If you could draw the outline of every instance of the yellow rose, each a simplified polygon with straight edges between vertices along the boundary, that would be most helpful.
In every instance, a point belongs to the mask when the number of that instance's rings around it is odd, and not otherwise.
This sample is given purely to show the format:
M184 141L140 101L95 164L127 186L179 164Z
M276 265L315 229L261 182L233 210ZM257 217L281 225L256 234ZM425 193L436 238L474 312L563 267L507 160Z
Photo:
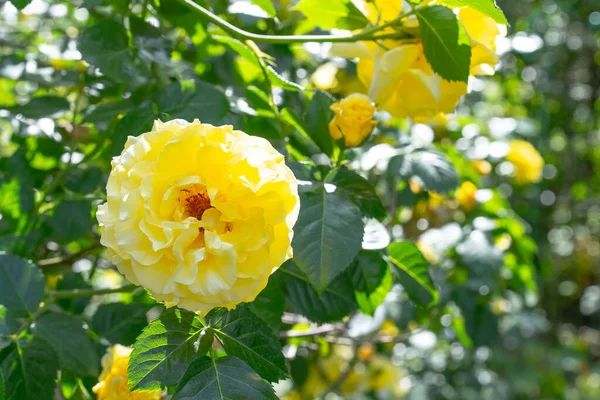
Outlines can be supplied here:
M509 151L506 157L507 160L512 163L515 169L515 182L520 185L522 185L539 182L542 177L542 172L544 164L544 160L532 144L522 140L513 140L510 144Z
M346 97L338 103L334 103L331 107L335 114L329 125L330 134L333 139L337 140L344 136L346 147L355 147L361 144L367 136L369 136L373 129L377 125L377 121L372 120L374 114L376 110L368 96L361 94L355 93Z
M400 385L400 381L404 375L403 371L397 366L392 363L388 358L378 355L371 360L368 364L369 388L375 392L384 391L392 393L397 396L403 395Z
M99 382L93 387L93 392L97 394L97 400L160 400L162 397L162 391L156 391L129 393L129 387L127 371L129 359L132 349L118 344L109 348L101 360L103 369L99 378Z
M470 69L471 75L493 75L495 71L495 65L499 62L499 57L496 51L496 40L500 37L506 36L506 26L497 23L493 18L489 17L482 13L469 7L463 7L458 12L458 17L470 37L472 46L471 55L471 64Z
M97 217L102 231L101 243L108 248L108 257L131 282L142 285L157 299L193 311L205 311L221 306L232 308L238 303L253 300L265 286L270 275L286 260L292 257L291 240L299 209L296 179L284 162L284 157L274 149L267 140L233 130L231 126L216 127L196 121L173 120L166 123L156 121L151 132L129 138L121 155L114 158L107 186L107 202L98 207Z
M477 191L477 187L473 183L469 181L465 181L455 192L455 197L458 202L459 206L464 210L468 212L474 209L477 204L475 197Z

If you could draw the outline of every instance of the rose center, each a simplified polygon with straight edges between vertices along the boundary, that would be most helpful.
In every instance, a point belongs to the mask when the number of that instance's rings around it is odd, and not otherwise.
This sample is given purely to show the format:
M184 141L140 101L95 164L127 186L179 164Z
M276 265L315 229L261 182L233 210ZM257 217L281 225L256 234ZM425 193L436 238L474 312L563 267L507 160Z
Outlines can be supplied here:
M204 191L197 191L186 189L181 189L179 200L183 205L188 216L192 216L201 221L203 213L208 209L212 208L208 194Z

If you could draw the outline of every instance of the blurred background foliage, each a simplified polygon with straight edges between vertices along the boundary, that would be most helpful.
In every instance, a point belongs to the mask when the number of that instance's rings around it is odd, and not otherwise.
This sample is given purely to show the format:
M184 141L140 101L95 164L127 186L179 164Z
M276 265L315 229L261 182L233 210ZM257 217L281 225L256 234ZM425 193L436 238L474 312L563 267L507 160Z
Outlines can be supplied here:
M288 339L286 350L294 381L278 385L282 398L314 398L338 384L327 398L490 399L600 399L600 100L600 11L597 0L497 1L511 24L507 38L499 43L501 63L495 76L470 81L471 90L453 116L417 123L389 120L382 114L378 132L362 147L349 153L349 165L369 178L392 216L385 221L393 239L413 240L431 264L434 281L440 289L440 307L433 312L413 306L401 287L384 282L380 300L358 302L361 311L375 316L354 322L393 337L412 331L401 343L365 343L355 347L318 338L300 342ZM352 62L328 58L328 44L260 44L260 49L272 59L278 85L272 92L274 103L288 110L278 119L266 93L271 92L258 63L180 4L171 1L85 0L81 2L34 0L21 11L3 0L0 9L0 249L36 261L44 273L48 290L120 287L124 280L101 256L93 212L102 198L111 157L119 153L127 137L148 130L154 118L197 118L213 124L230 124L250 134L265 137L282 151L287 147L280 133L294 130L288 150L297 161L310 160L310 146L298 135L310 98L295 85L325 90L338 97L364 90ZM146 323L144 314L156 305L148 295L137 291L92 299L62 299L58 305L71 313L84 315L95 332L123 345L131 345ZM288 0L272 1L278 21L265 18L265 2L205 0L207 7L250 32L305 33L315 28ZM397 175L407 161L394 150L408 146L427 149L434 145L439 152L422 151L430 157L443 153L454 165L462 184L458 192L443 195L427 191L427 178L418 183ZM514 178L516 165L506 159L513 140L531 142L544 158L541 183L522 185ZM83 380L65 375L63 389L66 399L88 392L95 381L92 370ZM386 247L390 237L376 222L365 249ZM125 332L105 332L115 314L133 316ZM321 317L305 310L287 293L288 307L317 321ZM281 327L275 312L274 327L304 329L302 320L287 319ZM298 166L294 171L299 178L321 173ZM386 318L379 318L375 308L385 296ZM105 310L111 302L124 303L121 310ZM342 306L341 317L357 305Z

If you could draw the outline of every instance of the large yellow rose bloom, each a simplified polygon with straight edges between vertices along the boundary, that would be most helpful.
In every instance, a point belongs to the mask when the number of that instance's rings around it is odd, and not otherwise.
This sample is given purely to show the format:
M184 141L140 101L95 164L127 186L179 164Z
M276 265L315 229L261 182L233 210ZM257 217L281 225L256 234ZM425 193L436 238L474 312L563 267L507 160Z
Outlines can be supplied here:
M251 136L227 126L216 127L196 121L174 120L166 123L156 121L151 132L129 138L121 155L114 158L107 186L107 202L98 208L97 216L101 229L101 243L108 248L108 257L131 282L144 286L156 299L194 311L206 311L219 306L231 308L241 302L252 301L265 286L270 275L286 260L292 257L291 240L299 209L296 179L284 162L284 157L265 139Z
M355 93L348 96L338 103L334 103L331 107L335 114L329 125L329 129L331 137L336 140L344 137L346 147L355 147L359 145L370 135L377 122L372 119L376 110L369 97L362 94Z
M520 185L524 185L539 182L542 178L542 173L544 164L544 160L532 144L526 141L520 140L513 140L510 144L509 151L506 157L506 159L514 165L515 182Z
M101 360L103 369L99 378L99 382L93 387L93 392L97 394L97 400L160 400L162 397L162 391L150 391L129 393L129 387L127 371L130 355L133 349L116 344L118 345L109 348Z

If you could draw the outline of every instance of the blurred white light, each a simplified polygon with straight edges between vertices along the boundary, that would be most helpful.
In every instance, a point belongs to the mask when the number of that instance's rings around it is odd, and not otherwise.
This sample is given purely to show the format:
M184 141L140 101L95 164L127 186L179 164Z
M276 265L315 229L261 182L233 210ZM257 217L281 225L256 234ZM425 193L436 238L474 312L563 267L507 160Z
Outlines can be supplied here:
M529 53L534 52L538 50L543 47L544 43L542 38L534 33L529 35L523 32L519 32L513 37L512 42L512 48L518 52L523 53Z
M423 350L427 350L431 349L436 345L437 341L436 335L430 331L424 331L413 334L409 339L409 343L413 346L419 349Z

